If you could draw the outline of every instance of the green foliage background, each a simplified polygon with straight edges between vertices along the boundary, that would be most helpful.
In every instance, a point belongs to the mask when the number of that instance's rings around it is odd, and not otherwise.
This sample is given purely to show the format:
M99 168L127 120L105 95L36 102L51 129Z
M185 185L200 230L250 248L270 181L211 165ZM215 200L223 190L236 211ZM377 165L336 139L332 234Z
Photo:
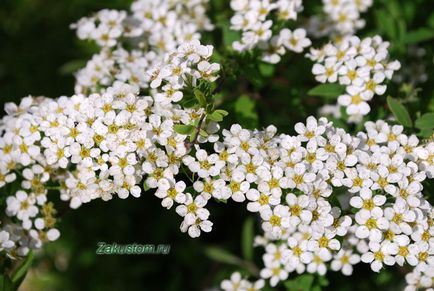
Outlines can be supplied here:
M109 202L94 202L74 211L61 207L61 240L45 246L43 253L37 256L21 290L202 290L216 285L233 271L240 268L247 272L261 266L259 250L251 250L252 232L258 229L256 218L250 218L242 206L231 203L212 208L213 232L194 240L179 232L180 219L174 211L167 211L160 207L158 199L148 192L140 198L124 200L116 199ZM28 94L54 97L73 94L74 79L72 73L83 65L97 49L94 45L79 41L68 26L81 17L103 8L128 9L131 0L0 0L0 103L15 101ZM248 57L238 59L232 67L241 77L235 81L228 78L224 85L226 94L222 106L232 114L225 120L226 125L237 122L250 129L274 124L282 131L290 132L294 124L315 113L319 105L336 102L327 95L308 91L317 85L310 72L312 65L307 59L290 54L277 67L255 63ZM389 86L388 92L407 108L413 121L426 112L434 112L433 52L434 16L432 0L377 0L367 14L363 15L368 24L359 36L379 34L392 43L392 58L398 58L405 67L417 61L408 55L409 46L417 45L426 49L426 54L420 61L426 65L429 80L420 87L407 83ZM327 279L308 275L292 278L286 285L287 290L394 290L403 286L403 275L409 270L404 268L390 268L378 275L372 273L367 265L358 265L351 279L336 273L328 273ZM98 241L122 243L171 244L170 255L146 256L97 256L95 252ZM211 1L211 16L218 29L204 37L205 41L215 43L218 48L223 48L237 35L228 31L228 0ZM376 98L369 119L385 118L389 113L385 96ZM304 1L305 16L317 13L321 8L321 1ZM353 132L359 129L336 119L338 124ZM429 136L434 125L426 130ZM425 193L432 192L432 184Z

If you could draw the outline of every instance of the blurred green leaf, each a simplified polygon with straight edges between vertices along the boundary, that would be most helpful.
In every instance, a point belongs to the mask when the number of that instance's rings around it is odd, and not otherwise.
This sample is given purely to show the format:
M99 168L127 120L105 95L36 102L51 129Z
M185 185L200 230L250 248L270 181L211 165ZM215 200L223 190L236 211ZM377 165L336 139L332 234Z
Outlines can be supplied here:
M401 103L390 96L387 97L387 102L389 107L396 119L399 123L406 127L412 127L412 121L409 114L407 110Z
M256 106L256 102L252 99L247 96L243 95L243 96L239 97L235 104L235 110L237 119L240 124L245 127L249 129L253 129L257 127L258 125L258 116L255 108Z
M187 135L191 134L194 130L194 126L190 125L176 124L178 125L174 125L174 131L180 134Z
M240 265L243 261L238 257L223 249L219 247L210 246L205 248L205 254L211 259L220 262L228 264L236 265Z
M308 291L312 290L312 285L314 281L314 275L310 274L304 274L296 277L295 279L284 282L284 285L287 289L289 291L297 290L298 291Z
M16 288L18 288L25 277L28 271L31 266L33 261L34 255L32 251L29 251L28 255L25 258L18 268L14 271L11 277L13 283Z
M433 28L434 30L434 12L432 12L428 20L428 23L429 27Z
M146 182L143 182L143 187L145 192L151 189L147 184Z
M207 101L205 95L202 93L203 92L197 89L193 89L195 90L193 91L196 98L199 102L199 104L203 107L205 107L207 103Z
M264 63L260 63L258 66L260 72L262 76L268 78L273 76L275 71L275 66L271 64Z
M248 260L252 260L253 259L253 255L254 231L254 221L253 217L249 216L245 221L243 226L241 244L242 242L242 251L244 259Z
M321 84L308 91L308 95L312 96L316 96L330 98L335 98L345 93L345 86L344 86L337 84Z
M434 127L434 113L427 113L418 118L415 122L415 126L420 129L433 129Z
M434 29L424 28L419 28L419 29L412 31L406 33L404 37L404 43L407 44L414 44L425 41L431 40L434 36Z
M230 23L227 21L226 21L221 24L223 35L223 41L224 45L228 47L232 47L232 43L240 39L240 33L231 29L230 28Z
M0 274L0 290L3 291L12 291L17 290L14 286L12 280L6 274L2 274L1 276Z
M210 120L217 122L221 122L223 120L223 116L219 113L215 111L214 112L208 115L207 118Z
M70 75L85 67L85 66L87 62L86 60L74 60L69 62L68 62L61 66L59 70L59 72L63 75Z
M383 32L389 38L393 40L397 40L397 34L395 21L394 20L386 10L382 9L383 10L379 10L375 11L377 25L378 25L379 30Z
M228 115L229 114L226 110L218 109L214 111L216 112L224 117Z

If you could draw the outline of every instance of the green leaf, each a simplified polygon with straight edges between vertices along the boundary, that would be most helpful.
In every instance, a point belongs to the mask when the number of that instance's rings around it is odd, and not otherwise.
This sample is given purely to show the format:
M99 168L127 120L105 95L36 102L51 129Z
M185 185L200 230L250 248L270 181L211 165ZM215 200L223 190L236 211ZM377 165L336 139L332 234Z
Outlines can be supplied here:
M190 98L184 98L181 102L182 107L185 108L193 108L197 103L197 99L196 99L192 97Z
M258 65L260 73L264 77L272 77L274 74L275 70L275 66L270 64L265 63L261 63Z
M238 265L242 263L242 260L238 257L234 255L219 247L206 247L204 251L205 251L205 255L209 257L210 259L227 264Z
M83 60L79 59L81 60L73 60L66 63L61 66L59 70L59 73L63 75L70 75L85 67L87 60Z
M284 282L284 284L287 289L287 290L308 291L313 290L312 285L314 281L314 275L310 274L305 274L303 275L297 276L295 279Z
M3 291L11 291L16 290L16 287L15 289L12 281L6 274L2 274L1 276L0 274L0 290Z
M219 113L215 111L214 112L208 115L207 116L208 119L216 122L221 122L223 120L223 116Z
M209 135L205 130L201 129L200 128L199 134L203 137L208 137Z
M180 134L187 135L191 134L194 130L194 126L190 125L176 124L178 125L174 125L174 131Z
M248 217L245 221L243 226L242 233L242 238L241 240L242 244L241 246L244 259L248 260L252 260L253 258L253 253L254 233L254 221L253 217Z
M196 98L199 102L199 104L203 107L205 107L207 103L205 95L202 93L203 92L197 89L194 89L194 94Z
M345 86L344 86L337 84L321 84L308 91L308 95L312 96L316 96L328 98L336 98L344 93L345 93Z
M26 275L28 270L31 266L34 256L33 252L31 250L21 264L13 273L11 277L12 281L13 282L15 287L18 288L21 283L24 279Z
M258 125L258 116L256 110L256 104L255 100L252 99L245 95L244 95L240 97L239 97L235 103L235 107L236 117L239 123L244 127L249 129L253 129L257 127Z
M434 113L427 113L418 118L415 122L415 126L420 129L433 129L434 127Z
M434 29L426 28L420 28L418 29L413 31L407 32L405 36L404 37L404 43L407 44L413 44L421 42L430 40L430 39L434 38Z
M412 121L408 112L406 108L398 101L390 96L388 96L387 99L387 103L390 109L395 117L399 123L406 127L412 127Z
M394 18L390 16L387 10L383 9L382 10L378 10L375 12L377 25L378 29L389 37L390 39L395 40L397 39L397 33L396 26Z
M229 113L226 111L221 109L218 109L214 111L217 112L224 117L226 117Z
M423 138L430 138L434 137L434 130L432 129L421 129L420 133L417 135Z
M145 192L151 189L147 184L146 182L143 182L143 187Z
M427 23L429 27L430 27L434 29L434 12L432 12L428 19Z
M230 24L229 22L225 22L222 24L223 36L223 42L225 46L227 46L232 47L232 43L240 39L240 32L236 31L230 29Z

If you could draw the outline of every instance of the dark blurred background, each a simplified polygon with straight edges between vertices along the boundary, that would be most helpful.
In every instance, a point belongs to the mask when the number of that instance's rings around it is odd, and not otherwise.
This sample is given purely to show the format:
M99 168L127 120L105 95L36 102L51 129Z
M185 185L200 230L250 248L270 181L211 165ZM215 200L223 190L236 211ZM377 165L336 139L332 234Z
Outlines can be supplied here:
M173 210L167 211L161 208L159 199L148 192L138 199L132 198L125 200L115 199L109 202L98 201L83 206L77 210L60 210L60 228L62 235L58 242L45 245L43 257L39 255L21 290L38 291L63 290L67 291L80 290L157 290L203 290L208 287L217 286L218 282L229 275L236 268L228 264L209 259L209 247L216 246L220 248L210 257L219 257L221 261L231 261L222 250L238 256L242 254L243 225L248 215L244 207L230 203L212 208L213 232L194 240L179 231L180 218ZM128 9L131 0L0 0L0 108L5 102L16 101L29 94L53 97L73 94L74 82L73 72L82 67L97 49L94 45L78 40L69 26L80 18L103 8ZM310 74L311 64L302 58L287 58L276 70L276 75L284 77L274 79L273 87L262 84L257 99L253 101L254 118L235 120L248 127L254 127L273 123L284 130L291 128L293 123L312 114L319 104L315 99L291 97L304 95L316 83ZM379 33L388 39L394 39L393 34L383 22L384 16L390 13L396 21L404 21L406 31L428 26L434 28L434 15L431 10L432 0L401 1L397 0L377 0L376 5L366 17L368 24L363 34ZM327 275L330 290L368 290L376 287L382 290L396 290L397 285L401 286L405 269L389 269L378 275L372 273L365 264L355 268L354 278L349 279L339 274L331 273ZM96 256L95 252L99 241L110 243L171 244L171 251L169 255L141 256ZM428 82L423 85L425 92L417 102L426 105L424 109L434 108L432 100L433 82ZM430 76L432 71L432 43L425 41L421 44L427 51L423 61L429 65L427 71ZM244 99L234 99L226 105L231 112L244 105ZM392 52L400 61L406 54L406 48L395 47ZM307 14L316 12L321 1L310 4L305 3ZM393 93L400 94L400 86L389 86ZM228 5L226 0L218 2L220 6ZM379 98L379 104L384 104L384 99ZM210 0L214 6L217 1ZM408 103L410 109L413 103Z
M68 27L82 17L104 8L127 9L131 1L125 0L1 0L0 5L0 96L2 109L4 102L17 100L22 97L30 94L54 97L62 95L71 95L73 91L74 79L71 72L83 65L96 49L91 43L80 42L75 36L75 32Z

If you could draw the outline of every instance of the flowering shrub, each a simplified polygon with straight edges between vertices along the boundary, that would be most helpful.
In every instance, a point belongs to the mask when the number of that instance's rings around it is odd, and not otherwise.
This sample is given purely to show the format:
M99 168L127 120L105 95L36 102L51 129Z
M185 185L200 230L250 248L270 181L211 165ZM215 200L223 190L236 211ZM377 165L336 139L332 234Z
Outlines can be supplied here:
M205 0L187 1L138 0L132 4L131 11L102 10L71 25L80 39L94 42L101 48L76 75L75 96L55 98L25 96L19 104L7 103L0 125L0 187L7 190L4 198L5 214L0 233L0 248L7 261L28 258L45 243L59 239L61 226L56 204L67 202L70 208L75 209L96 199L133 199L152 194L159 198L163 208L172 209L180 216L180 231L192 238L204 236L220 223L212 220L213 209L232 202L242 203L258 221L257 236L246 244L263 249L259 270L252 260L240 263L240 268L218 286L224 290L265 290L278 287L312 289L313 277L302 277L308 274L324 275L332 269L350 277L356 264L368 264L374 273L393 265L408 268L406 291L434 287L434 240L433 211L427 190L432 190L429 180L434 178L433 113L411 113L394 97L382 98L392 81L403 82L406 73L398 74L402 64L391 56L390 43L378 35L362 38L355 35L366 24L361 15L373 5L372 1L322 1L322 12L302 19L303 3L299 0L275 1L233 0L222 8L231 15L229 21L206 13L212 4ZM311 113L292 121L291 135L272 125L256 129L257 115L252 114L252 99L263 94L267 83L281 82L286 91L290 86L278 70L281 64L288 65L291 58L300 58L303 66L307 64L311 84L325 83L296 94L331 99L336 105L317 106ZM29 265L25 261L17 274L3 278L17 289ZM236 119L231 119L230 97L235 93L239 97L235 102ZM402 92L417 98L416 89L404 88ZM224 39L206 34L220 29ZM266 95L265 105L271 103L274 96ZM210 256L219 259L218 253L212 251ZM61 201L56 201L49 192L59 197Z

